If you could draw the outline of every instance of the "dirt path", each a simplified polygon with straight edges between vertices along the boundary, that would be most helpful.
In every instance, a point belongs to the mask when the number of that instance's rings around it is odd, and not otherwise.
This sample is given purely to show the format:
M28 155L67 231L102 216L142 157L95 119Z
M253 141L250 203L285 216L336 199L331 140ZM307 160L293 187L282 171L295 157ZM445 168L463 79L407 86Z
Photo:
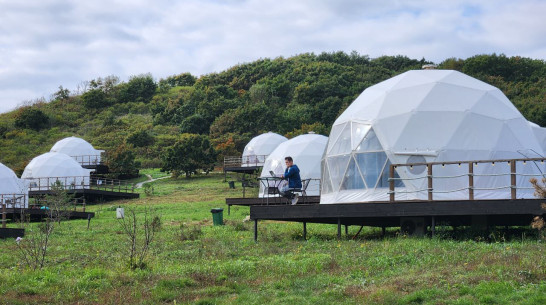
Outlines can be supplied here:
M147 174L146 175L148 179L147 181L140 182L135 185L136 188L140 188L144 185L143 184L152 182L158 180L172 177L170 176L166 176L158 178L152 179L151 175Z

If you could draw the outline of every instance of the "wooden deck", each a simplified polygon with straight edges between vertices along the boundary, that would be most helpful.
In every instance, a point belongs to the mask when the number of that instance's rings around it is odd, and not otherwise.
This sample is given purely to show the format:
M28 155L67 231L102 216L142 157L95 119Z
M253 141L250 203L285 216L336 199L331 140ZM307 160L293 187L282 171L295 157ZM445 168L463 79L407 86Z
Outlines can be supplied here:
M96 203L100 201L106 201L122 199L128 199L139 198L139 193L126 192L122 191L121 192L109 190L95 189L75 189L73 190L68 190L68 194L73 194L79 197L85 197L88 204ZM52 195L52 190L30 190L29 193L29 197L34 198L48 195Z
M228 207L228 216L230 213L230 209L232 205L239 206L245 206L268 205L274 206L283 205L287 205L286 199L279 197L273 197L269 198L226 198L226 204ZM298 205L303 204L318 204L320 200L320 196L300 196L298 203Z
M42 209L33 208L23 209L19 209L8 208L6 211L6 217L12 219L19 218L21 214L28 216L32 219L41 219L47 216L48 210ZM95 212L88 212L76 211L70 210L72 211L67 211L68 213L67 217L70 219L89 219L95 216Z
M255 237L257 241L257 225L259 220L272 220L296 222L302 222L304 226L304 236L306 223L338 224L338 237L341 233L341 225L353 225L379 227L399 227L403 218L414 217L422 218L426 226L430 226L433 233L435 224L442 223L456 226L473 225L477 219L489 226L529 226L534 216L546 216L546 211L543 207L544 199L511 199L507 200L484 200L436 201L432 202L422 201L375 202L343 204L268 205L250 205L250 218L255 221Z

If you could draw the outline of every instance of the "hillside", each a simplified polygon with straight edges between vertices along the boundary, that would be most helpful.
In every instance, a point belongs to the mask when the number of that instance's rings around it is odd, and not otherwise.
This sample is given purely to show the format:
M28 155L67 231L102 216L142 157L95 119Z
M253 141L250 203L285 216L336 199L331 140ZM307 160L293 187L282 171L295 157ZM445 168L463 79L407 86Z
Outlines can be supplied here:
M135 154L143 167L160 167L163 151L176 143L182 133L202 134L208 136L218 153L218 161L225 155L239 154L248 140L257 134L271 130L290 137L310 130L327 135L331 125L338 115L366 88L407 70L418 69L429 61L412 59L402 56L386 56L373 59L356 53L303 54L288 58L263 59L235 66L225 71L196 77L188 73L173 76L157 81L149 74L135 76L123 83L115 75L84 82L77 92L71 92L61 86L50 102L36 101L9 113L0 115L0 162L21 173L25 165L34 157L49 150L55 142L65 137L74 135L84 138L97 148L112 151L121 146ZM542 126L546 125L546 63L541 60L492 54L475 56L464 60L452 58L444 60L437 68L458 70L500 88L523 114L528 119Z

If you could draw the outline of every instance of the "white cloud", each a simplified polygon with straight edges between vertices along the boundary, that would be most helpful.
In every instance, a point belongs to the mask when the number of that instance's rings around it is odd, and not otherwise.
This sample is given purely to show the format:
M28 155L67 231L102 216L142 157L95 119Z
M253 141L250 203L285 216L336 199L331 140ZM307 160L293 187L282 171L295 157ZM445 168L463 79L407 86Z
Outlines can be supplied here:
M465 58L476 54L501 53L546 59L546 2L539 0L507 1L444 1L421 0L413 1L359 1L355 0L335 1L288 0L174 1L170 0L148 1L89 1L43 0L20 1L0 0L0 112L7 111L23 101L50 96L60 85L73 90L82 81L115 74L125 81L132 75L150 72L157 78L185 72L197 75L220 71L236 64L267 57L289 56L304 52L341 51L350 52L354 50L372 57L400 54L415 58L424 58L437 62L450 57Z

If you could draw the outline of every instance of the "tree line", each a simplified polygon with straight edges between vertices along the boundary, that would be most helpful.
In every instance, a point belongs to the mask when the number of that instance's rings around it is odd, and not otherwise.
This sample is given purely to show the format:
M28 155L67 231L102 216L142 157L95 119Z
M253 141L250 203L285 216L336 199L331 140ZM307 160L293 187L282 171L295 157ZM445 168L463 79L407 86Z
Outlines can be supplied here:
M74 93L60 86L50 102L40 100L0 116L0 161L20 173L32 158L49 150L55 142L67 136L80 136L98 148L113 152L110 158L111 166L121 173L140 167L162 167L166 170L188 175L197 170L209 170L214 162L223 160L223 156L240 154L248 141L260 133L272 131L291 137L313 130L327 136L333 122L364 89L396 75L432 63L424 59L412 59L405 56L385 56L373 58L355 53L334 52L317 54L308 53L286 58L263 59L234 66L224 71L198 77L186 72L156 81L151 74L136 75L124 82L114 75L88 81L83 92ZM489 83L502 90L526 118L542 126L546 126L546 63L542 60L491 54L474 56L466 59L449 58L438 64L438 69L454 69ZM194 149L206 153L194 154Z

